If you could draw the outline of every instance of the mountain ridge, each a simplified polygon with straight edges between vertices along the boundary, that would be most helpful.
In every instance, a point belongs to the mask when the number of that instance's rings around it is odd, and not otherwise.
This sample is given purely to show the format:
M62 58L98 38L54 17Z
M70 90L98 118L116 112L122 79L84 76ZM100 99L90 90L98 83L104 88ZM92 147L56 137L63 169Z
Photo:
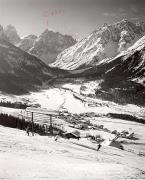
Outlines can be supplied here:
M134 23L130 21L126 20L122 20L122 21L109 25L106 24L102 27L94 31L87 37L83 39L74 45L64 51L58 55L56 60L54 63L50 64L52 67L58 67L62 69L73 70L96 65L97 63L106 58L112 58L114 57L123 51L127 50L132 45L145 34L145 22L142 22Z

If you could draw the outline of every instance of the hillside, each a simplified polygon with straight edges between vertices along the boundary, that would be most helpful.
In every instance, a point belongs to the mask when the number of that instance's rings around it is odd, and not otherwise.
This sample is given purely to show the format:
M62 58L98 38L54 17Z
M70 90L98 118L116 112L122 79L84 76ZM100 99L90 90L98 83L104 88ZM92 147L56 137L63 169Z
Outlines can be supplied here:
M31 90L35 90L40 87L42 87L45 82L47 82L46 83L54 78L65 75L65 72L57 69L51 68L49 67L40 60L37 58L27 53L16 47L7 41L2 39L0 39L0 87L0 91L7 92L7 93L22 94L28 92Z
M61 179L75 180L73 179L82 180L87 179L91 180L110 179L108 180L129 179L145 179L144 171L145 173L144 162L144 156L140 156L133 152L133 148L134 149L141 151L143 146L144 138L141 133L145 128L137 125L136 126L136 130L138 127L138 131L136 131L141 139L133 145L130 141L126 145L129 149L128 151L124 151L113 147L107 146L103 146L100 151L96 151L97 145L88 141L83 138L80 140L66 140L61 138L56 142L53 137L49 136L40 136L36 134L33 138L32 136L29 137L25 135L25 131L0 126L0 137L1 141L0 146L1 151L0 152L1 165L0 172L0 179L13 179L18 180L21 176L21 180L28 179L48 179L55 180L56 178ZM85 142L85 146L83 145Z

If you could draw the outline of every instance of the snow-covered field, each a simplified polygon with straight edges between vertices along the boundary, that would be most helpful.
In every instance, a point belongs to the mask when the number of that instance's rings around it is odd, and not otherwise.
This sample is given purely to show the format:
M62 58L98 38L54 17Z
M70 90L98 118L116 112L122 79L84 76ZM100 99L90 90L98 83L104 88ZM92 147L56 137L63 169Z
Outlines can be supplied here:
M10 108L0 106L0 113L11 115L18 117L22 114L23 110L20 109Z
M53 137L40 136L36 135L34 137L30 137L26 136L24 131L9 128L0 126L0 179L12 179L16 180L35 179L39 180L42 179L57 180L55 179L64 180L100 180L137 179L145 179L145 158L137 155L131 152L123 151L119 149L112 147L108 146L104 146L98 151L95 150L96 146L92 143L90 147L90 142L86 140L68 140L60 139L56 142ZM87 147L86 147L80 145L85 141Z
M39 92L33 92L27 95L17 96L12 95L14 96L0 94L0 100L2 100L14 102L20 102L32 104L40 104L42 109L43 108L44 108L48 110L56 110L67 109L70 113L75 113L96 112L97 114L104 115L108 113L124 113L128 114L135 115L141 118L144 118L145 110L145 108L134 105L129 104L127 105L119 105L115 103L108 101L104 101L99 99L85 98L84 97L80 95L80 100L75 98L74 95L79 95L79 90L80 86L76 85L68 84L61 88L56 88L45 90L43 90ZM94 106L89 106L89 104L97 104Z

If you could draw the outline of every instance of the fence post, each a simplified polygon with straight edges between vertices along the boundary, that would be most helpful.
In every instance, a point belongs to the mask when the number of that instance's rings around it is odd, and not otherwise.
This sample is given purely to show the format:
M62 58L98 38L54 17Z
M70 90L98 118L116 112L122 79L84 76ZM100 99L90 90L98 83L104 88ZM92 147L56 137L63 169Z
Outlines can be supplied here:
M33 111L32 113L32 136L34 136L34 126L33 115Z
M48 115L50 116L50 129L49 127L51 134L53 132L52 129L52 115Z

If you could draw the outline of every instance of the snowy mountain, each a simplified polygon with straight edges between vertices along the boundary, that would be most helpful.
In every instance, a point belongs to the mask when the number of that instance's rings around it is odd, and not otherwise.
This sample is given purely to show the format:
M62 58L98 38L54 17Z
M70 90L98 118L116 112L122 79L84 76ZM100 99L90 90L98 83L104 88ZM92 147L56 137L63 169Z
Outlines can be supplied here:
M21 40L17 45L19 48L27 52L28 51L32 48L37 38L37 36L33 35L29 35L25 37L21 39Z
M57 32L49 31L51 30L46 29L36 40L33 46L29 51L32 55L34 55L39 58L47 64L54 62L58 54L69 47L75 44L76 42L71 36L67 35L63 35Z
M7 41L2 39L0 39L0 91L11 93L20 94L28 92L30 90L35 90L39 87L43 86L46 81L46 85L48 83L47 82L57 77L63 76L66 73L61 70L56 69L48 67L47 65L37 58L23 51L19 48L13 45Z
M145 105L145 100L144 102L145 96L145 36L144 36L140 39L132 46L126 51L123 52L114 58L110 59L105 59L99 62L96 66L88 68L88 69L81 71L78 70L72 71L72 76L77 77L85 77L86 80L90 79L95 82L96 80L100 80L96 83L96 87L94 84L94 89L96 92L96 96L108 100L114 100L115 102L139 104Z
M82 68L95 65L102 60L106 58L110 58L114 57L120 53L121 52L126 50L131 46L139 39L145 35L145 22L139 22L134 23L127 20L121 20L123 21L119 22L109 25L105 24L100 28L91 33L88 37L83 39L74 45L60 53L57 57L56 61L50 65L53 66L58 67L64 69L73 70L78 68Z
M14 44L15 45L20 42L21 38L20 40L20 37L17 32L14 26L10 25L9 25L4 28L4 32L8 39L10 43Z

